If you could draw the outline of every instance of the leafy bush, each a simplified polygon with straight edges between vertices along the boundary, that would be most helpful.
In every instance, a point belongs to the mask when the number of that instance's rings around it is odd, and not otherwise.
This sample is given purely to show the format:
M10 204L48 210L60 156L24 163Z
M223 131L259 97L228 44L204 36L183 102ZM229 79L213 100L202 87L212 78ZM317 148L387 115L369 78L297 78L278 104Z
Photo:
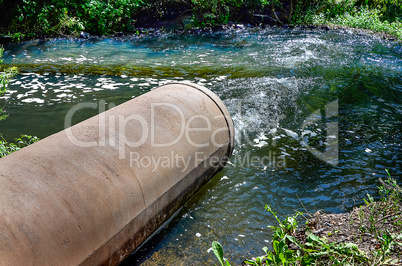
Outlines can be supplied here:
M78 35L82 30L96 35L111 34L121 31L130 32L136 32L135 25L149 25L150 20L156 21L177 19L182 22L183 15L191 15L195 26L203 26L228 23L230 21L237 23L264 24L307 24L320 22L326 24L336 23L340 25L369 28L376 31L381 30L400 37L398 29L402 22L402 0L291 0L287 1L273 0L169 0L165 1L153 0L149 1L139 0L42 0L38 1L24 0L16 0L14 1L0 1L0 26L5 27L10 30L14 39L19 41L33 34L59 35L63 34ZM374 25L366 25L358 21L359 17L376 19Z
M75 35L84 30L94 34L109 34L117 31L129 29L135 13L139 7L146 4L141 0L77 0L73 1L67 0L53 0L37 1L23 0L17 7L18 14L17 19L13 24L14 30L23 32L32 31L43 34L57 35L62 34L71 34Z
M27 135L22 135L18 138L15 139L14 143L9 143L5 140L1 134L0 135L0 158L10 154L27 146L39 141L39 138L35 136Z
M375 9L379 11L382 15L383 20L385 20L391 22L402 22L402 1L398 0L359 0L359 2L360 6L364 6L368 9Z
M383 15L379 9L369 9L364 7L359 9L352 13L346 13L343 15L338 15L333 18L326 13L322 13L312 18L312 22L315 24L324 24L344 26L370 30L378 32L382 32L390 34L395 36L400 39L402 39L402 22L396 21L391 23L388 21L383 19Z
M22 0L22 3L17 6L17 9L19 14L14 22L15 31L21 31L23 32L32 31L43 34L74 34L84 29L83 25L79 18L74 16L72 10L73 6L68 6L69 2L65 0L58 1L56 0L48 0L40 5L38 1Z
M243 0L225 0L227 1L219 0L192 0L194 7L194 12L196 20L203 25L205 25L205 23L209 23L213 25L219 23L227 23L231 17L235 15L243 4Z
M262 250L267 254L245 261L246 264L259 266L266 265L279 265L283 266L292 265L354 265L368 261L368 257L353 243L328 243L326 237L319 237L311 233L308 235L304 244L300 243L293 235L298 227L296 218L303 213L297 212L292 216L287 216L282 222L277 216L270 206L266 205L266 210L272 214L278 222L279 226L267 226L274 230L272 245L273 251L268 250L266 246ZM223 257L223 250L219 242L213 241L212 246L215 255L223 266L230 266L229 261ZM290 249L291 244L297 247L297 249Z
M77 12L84 22L84 26L87 31L98 34L109 34L118 31L122 31L130 29L130 24L133 23L133 16L139 7L143 6L144 2L141 0L117 0L111 1L91 0L81 5Z

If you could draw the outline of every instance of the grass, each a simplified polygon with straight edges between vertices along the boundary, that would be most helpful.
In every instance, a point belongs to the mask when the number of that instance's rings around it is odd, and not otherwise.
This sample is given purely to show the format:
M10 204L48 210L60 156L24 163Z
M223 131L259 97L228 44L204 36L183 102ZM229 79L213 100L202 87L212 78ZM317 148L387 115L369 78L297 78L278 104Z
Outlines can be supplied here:
M343 226L354 230L354 241L347 242L343 241L333 241L342 229L333 228L320 237L319 234L320 230L312 231L318 221L312 216L306 223L306 228L298 228L297 218L303 214L299 212L280 221L275 212L268 204L265 209L272 214L278 222L278 226L268 226L275 231L273 232L272 252L267 247L263 247L264 255L244 261L247 265L311 265L395 265L402 262L402 190L387 170L388 178L385 182L380 178L381 185L378 187L381 197L377 202L369 194L365 205L353 210L349 216L349 224ZM232 265L223 255L223 249L219 242L213 241L212 248L221 265ZM361 243L374 243L374 249L364 251ZM326 223L334 221L328 220L328 215L322 218Z

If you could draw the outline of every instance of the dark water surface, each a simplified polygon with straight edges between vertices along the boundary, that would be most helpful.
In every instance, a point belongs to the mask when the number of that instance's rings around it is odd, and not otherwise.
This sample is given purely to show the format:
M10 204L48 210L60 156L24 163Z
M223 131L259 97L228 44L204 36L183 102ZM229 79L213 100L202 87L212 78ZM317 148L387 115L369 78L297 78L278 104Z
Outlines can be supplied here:
M0 100L9 115L6 121L0 122L0 131L8 141L23 133L44 137L64 129L64 118L69 109L79 102L98 102L102 100L109 106L127 101L169 81L186 80L204 85L220 96L232 114L236 131L236 146L231 162L185 205L165 228L127 261L126 265L144 262L149 265L184 265L217 263L212 252L207 252L213 240L220 241L230 261L238 265L246 257L261 255L263 246L271 247L271 230L266 226L275 224L274 218L264 210L264 204L271 204L281 217L296 210L312 212L320 209L335 213L346 211L361 203L367 192L377 196L378 177L386 177L386 167L400 183L402 176L402 48L401 43L386 41L376 37L363 35L352 35L339 31L270 30L256 31L235 31L202 35L162 35L155 37L134 37L123 39L33 41L7 47L4 64L19 66L21 73L9 84L9 91ZM74 123L97 114L96 110L87 109L74 117Z

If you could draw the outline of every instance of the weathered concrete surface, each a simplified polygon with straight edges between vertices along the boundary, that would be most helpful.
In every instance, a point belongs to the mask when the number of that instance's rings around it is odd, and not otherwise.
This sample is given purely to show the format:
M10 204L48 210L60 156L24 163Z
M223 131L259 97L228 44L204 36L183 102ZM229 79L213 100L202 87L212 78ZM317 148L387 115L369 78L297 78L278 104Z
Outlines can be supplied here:
M213 175L221 169L232 152L234 139L233 123L225 106L215 94L200 86L193 84L174 83L162 86L152 91L80 123L68 129L50 136L0 160L0 262L4 265L33 265L116 264L124 259L144 241ZM156 166L143 158L165 161ZM186 165L175 157L186 160ZM182 130L183 124L187 124L187 129Z

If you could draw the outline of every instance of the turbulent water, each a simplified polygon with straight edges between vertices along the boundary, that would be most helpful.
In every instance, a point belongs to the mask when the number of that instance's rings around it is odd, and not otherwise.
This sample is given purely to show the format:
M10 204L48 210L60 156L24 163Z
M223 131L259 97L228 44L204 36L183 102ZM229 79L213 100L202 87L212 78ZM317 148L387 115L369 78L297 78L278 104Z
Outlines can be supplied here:
M0 105L10 116L0 124L0 131L6 139L11 140L22 133L45 137L63 129L65 115L72 106L83 101L97 102L103 100L108 106L119 104L172 80L187 80L204 85L219 95L229 109L235 123L236 143L234 154L229 164L192 198L163 229L129 259L125 264L172 265L175 261L186 265L217 262L209 250L212 240L218 240L223 246L227 257L235 264L240 264L243 259L261 254L263 246L271 246L271 230L266 226L275 224L275 218L264 210L264 204L270 204L282 218L296 210L313 213L320 209L335 213L346 211L361 203L367 192L377 196L378 177L386 177L386 167L399 182L402 177L401 135L402 121L402 44L366 35L355 35L341 31L316 31L270 29L256 31L248 30L199 35L179 35L137 36L120 39L71 40L59 39L27 42L6 47L4 64L19 67L21 74L10 82L9 90L0 100ZM96 110L87 110L74 117L76 123L96 114Z

